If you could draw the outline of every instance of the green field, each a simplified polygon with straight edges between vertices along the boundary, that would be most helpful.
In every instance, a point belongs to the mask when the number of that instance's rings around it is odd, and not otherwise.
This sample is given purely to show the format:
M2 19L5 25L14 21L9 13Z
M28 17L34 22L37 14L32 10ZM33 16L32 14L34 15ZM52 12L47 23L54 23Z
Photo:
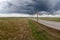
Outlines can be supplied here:
M30 20L26 18L0 18L0 40L60 40L60 31L58 30L54 30L56 29L49 28L44 25L38 23L34 21Z
M48 17L43 17L38 19L41 19L51 21L55 21L60 22L60 18Z

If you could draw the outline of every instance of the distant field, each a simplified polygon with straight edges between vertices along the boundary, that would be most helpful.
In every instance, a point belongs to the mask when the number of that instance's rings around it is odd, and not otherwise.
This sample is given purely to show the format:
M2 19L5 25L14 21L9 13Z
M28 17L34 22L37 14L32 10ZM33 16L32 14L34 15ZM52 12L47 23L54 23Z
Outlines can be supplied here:
M60 22L60 18L54 18L50 17L52 18L48 17L41 17L43 18L39 18L44 20L55 21Z
M26 18L0 18L0 40L60 40L60 31L50 28L46 27L45 25L39 24L37 22L30 20Z

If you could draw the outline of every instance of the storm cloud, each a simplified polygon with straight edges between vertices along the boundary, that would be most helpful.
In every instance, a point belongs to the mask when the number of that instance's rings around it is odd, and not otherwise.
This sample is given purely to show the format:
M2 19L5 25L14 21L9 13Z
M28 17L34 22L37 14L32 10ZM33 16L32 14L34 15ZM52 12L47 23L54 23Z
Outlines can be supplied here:
M59 2L59 0L9 0L9 1L6 0L6 1L0 2L0 13L27 13L27 14L35 14L37 11L40 12L40 11L52 12L53 10L56 11L56 10L60 10L60 6L59 5L60 3L58 3ZM58 5L57 4L58 4Z

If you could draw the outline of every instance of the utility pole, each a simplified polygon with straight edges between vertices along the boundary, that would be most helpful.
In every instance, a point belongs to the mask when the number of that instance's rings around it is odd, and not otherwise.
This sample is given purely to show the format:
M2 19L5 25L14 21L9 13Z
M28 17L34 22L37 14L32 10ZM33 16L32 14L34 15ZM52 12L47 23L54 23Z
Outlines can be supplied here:
M39 18L38 17L38 10L37 13L37 23Z

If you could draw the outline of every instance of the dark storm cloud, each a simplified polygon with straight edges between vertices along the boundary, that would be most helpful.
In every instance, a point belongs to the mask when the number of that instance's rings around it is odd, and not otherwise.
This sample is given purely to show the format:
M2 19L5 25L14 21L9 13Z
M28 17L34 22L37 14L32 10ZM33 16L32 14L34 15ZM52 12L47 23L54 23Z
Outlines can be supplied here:
M55 2L58 0L11 0L11 1L5 1L5 2L3 2L0 4L0 11L1 13L28 13L28 14L33 14L36 13L38 11L39 12L39 11L47 11L47 12L51 12L53 8L54 10L58 10L60 8L60 5L58 9L58 6L60 3ZM56 5L56 6L50 6L50 5ZM53 2L51 3L51 2ZM52 4L53 3L53 4ZM56 3L57 3L57 4ZM58 4L58 5L57 4Z
M4 2L2 4L4 4L2 6L3 8L1 12L3 11L3 12L13 12L14 13L14 12L18 12L19 14L21 11L22 13L31 13L31 14L35 12L38 10L38 11L48 11L47 0L45 1L44 0L13 0L13 1L10 1L10 2L6 1L6 2ZM4 6L3 6L4 5Z

